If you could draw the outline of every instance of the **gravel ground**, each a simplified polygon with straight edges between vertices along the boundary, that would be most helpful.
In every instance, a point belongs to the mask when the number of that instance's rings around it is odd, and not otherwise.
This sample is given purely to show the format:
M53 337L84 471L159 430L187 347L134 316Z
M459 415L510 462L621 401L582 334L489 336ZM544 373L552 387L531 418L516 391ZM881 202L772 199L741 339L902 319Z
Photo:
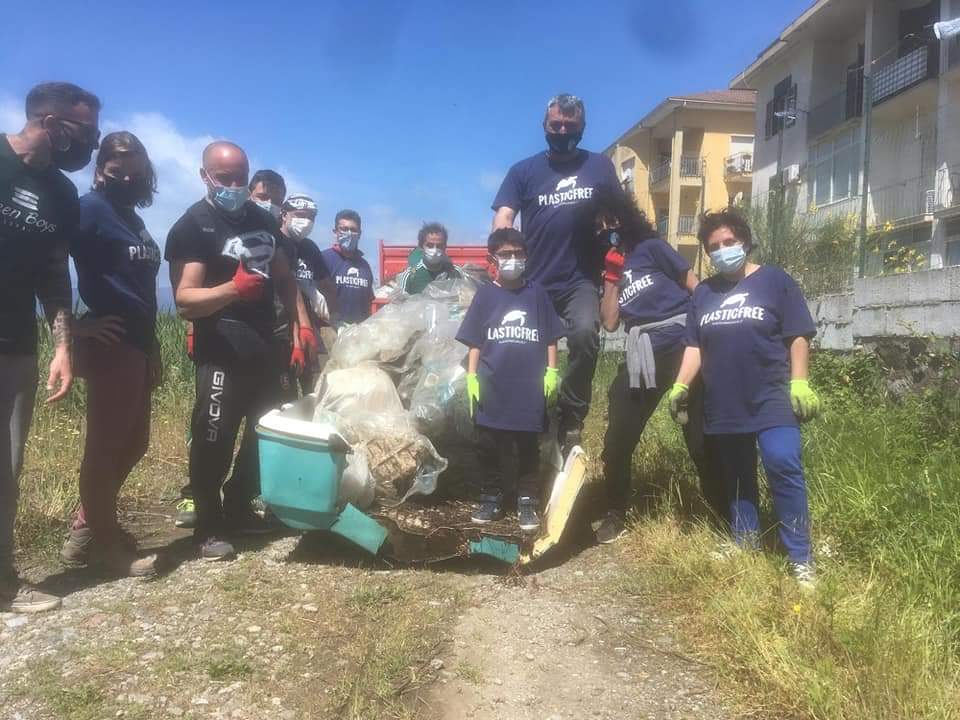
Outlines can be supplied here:
M119 718L464 718L513 720L575 718L732 718L716 694L710 670L675 646L671 622L662 612L611 591L622 566L618 546L592 547L558 566L523 578L479 571L475 564L423 569L386 569L317 542L288 537L248 547L234 564L211 564L193 560L181 539L166 554L170 571L152 582L124 579L103 582L75 574L53 574L44 586L69 592L59 613L31 616L0 614L0 717L19 720Z

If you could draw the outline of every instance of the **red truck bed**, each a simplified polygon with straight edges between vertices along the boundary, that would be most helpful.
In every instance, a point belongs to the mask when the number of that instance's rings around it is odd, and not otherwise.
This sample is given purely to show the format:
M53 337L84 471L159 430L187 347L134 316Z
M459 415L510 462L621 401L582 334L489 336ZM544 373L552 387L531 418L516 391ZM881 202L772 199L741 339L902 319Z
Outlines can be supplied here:
M383 284L390 281L398 274L407 267L409 254L417 247L413 245L385 245L383 240L379 240L379 249L380 284ZM454 264L460 266L469 264L486 267L488 263L488 255L486 246L482 245L470 246L448 246L447 253Z
M394 278L407 267L409 254L417 247L413 245L386 245L383 240L379 240L379 249L380 285L385 284ZM447 254L456 266L472 265L482 267L488 267L488 255L486 246L482 245L471 246L464 245L460 246L447 246ZM373 308L374 312L388 302L379 298L374 300Z

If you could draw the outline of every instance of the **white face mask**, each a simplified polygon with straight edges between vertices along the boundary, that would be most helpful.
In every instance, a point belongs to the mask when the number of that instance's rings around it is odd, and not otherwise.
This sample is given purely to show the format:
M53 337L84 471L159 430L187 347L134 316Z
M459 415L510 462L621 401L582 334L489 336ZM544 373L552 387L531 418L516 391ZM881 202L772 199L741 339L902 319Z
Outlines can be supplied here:
M287 228L289 236L297 240L301 240L309 236L314 226L314 221L307 218L293 217L288 222Z
M263 209L269 212L274 218L279 220L281 215L281 208L268 200L255 200L256 204Z
M520 278L525 270L526 260L516 258L498 259L499 273L500 278L510 281Z
M428 267L435 268L443 264L445 257L445 253L443 249L438 247L423 248L423 256L424 262Z

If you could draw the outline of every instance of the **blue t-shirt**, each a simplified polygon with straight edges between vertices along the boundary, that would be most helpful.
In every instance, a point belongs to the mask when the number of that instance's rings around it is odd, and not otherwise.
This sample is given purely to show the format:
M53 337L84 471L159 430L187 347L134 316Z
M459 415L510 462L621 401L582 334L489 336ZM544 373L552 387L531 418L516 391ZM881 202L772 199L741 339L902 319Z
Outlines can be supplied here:
M94 316L116 315L122 318L125 330L121 340L149 354L153 346L157 308L156 279L161 260L159 247L145 228L144 223L132 208L120 208L113 205L102 192L95 190L80 198L80 219L76 234L72 236L70 248L77 272L79 295Z
M704 414L705 432L709 434L751 433L778 426L797 426L789 396L790 362L786 340L801 336L811 338L817 333L803 293L794 279L779 267L762 266L737 284L717 275L702 282L694 292L687 320L686 343L701 350L703 379L705 391Z
M675 249L657 236L639 242L626 256L624 264L624 280L619 291L619 313L627 331L633 326L663 321L680 314L685 314L689 311L690 293L681 285L690 269L689 264ZM684 335L684 326L679 324L650 331L654 352L679 348Z
M545 150L510 167L493 203L493 210L508 207L520 213L521 227L528 244L527 278L542 285L551 294L563 291L585 280L598 282L605 248L597 239L592 219L585 217L585 211L594 192L601 188L614 192L622 191L610 158L581 149L574 159L561 163L551 159Z
M351 257L344 256L336 248L329 248L321 252L323 267L318 277L328 276L332 278L335 284L339 318L340 323L355 324L367 319L371 313L371 305L374 298L372 269L359 250Z
M566 333L549 297L542 287L534 283L528 283L517 289L507 289L495 284L482 285L469 307L456 339L471 348L480 348L480 359L477 372L480 388L480 400L476 415L476 424L491 428L515 431L541 432L545 430L545 403L543 382L547 363L547 348Z

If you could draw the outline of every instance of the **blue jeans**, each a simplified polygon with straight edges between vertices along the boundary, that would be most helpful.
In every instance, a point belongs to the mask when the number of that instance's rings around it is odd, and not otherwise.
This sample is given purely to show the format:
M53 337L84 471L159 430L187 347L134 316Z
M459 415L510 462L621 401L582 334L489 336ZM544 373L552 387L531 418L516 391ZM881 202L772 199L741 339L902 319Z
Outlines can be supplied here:
M758 511L757 446L770 485L775 513L778 521L778 534L791 562L808 564L812 559L809 511L801 457L801 439L799 427L782 426L767 429L757 433L712 435L706 436L709 460L715 463L723 480L730 503L730 523L735 540L742 546L756 547L760 530Z

